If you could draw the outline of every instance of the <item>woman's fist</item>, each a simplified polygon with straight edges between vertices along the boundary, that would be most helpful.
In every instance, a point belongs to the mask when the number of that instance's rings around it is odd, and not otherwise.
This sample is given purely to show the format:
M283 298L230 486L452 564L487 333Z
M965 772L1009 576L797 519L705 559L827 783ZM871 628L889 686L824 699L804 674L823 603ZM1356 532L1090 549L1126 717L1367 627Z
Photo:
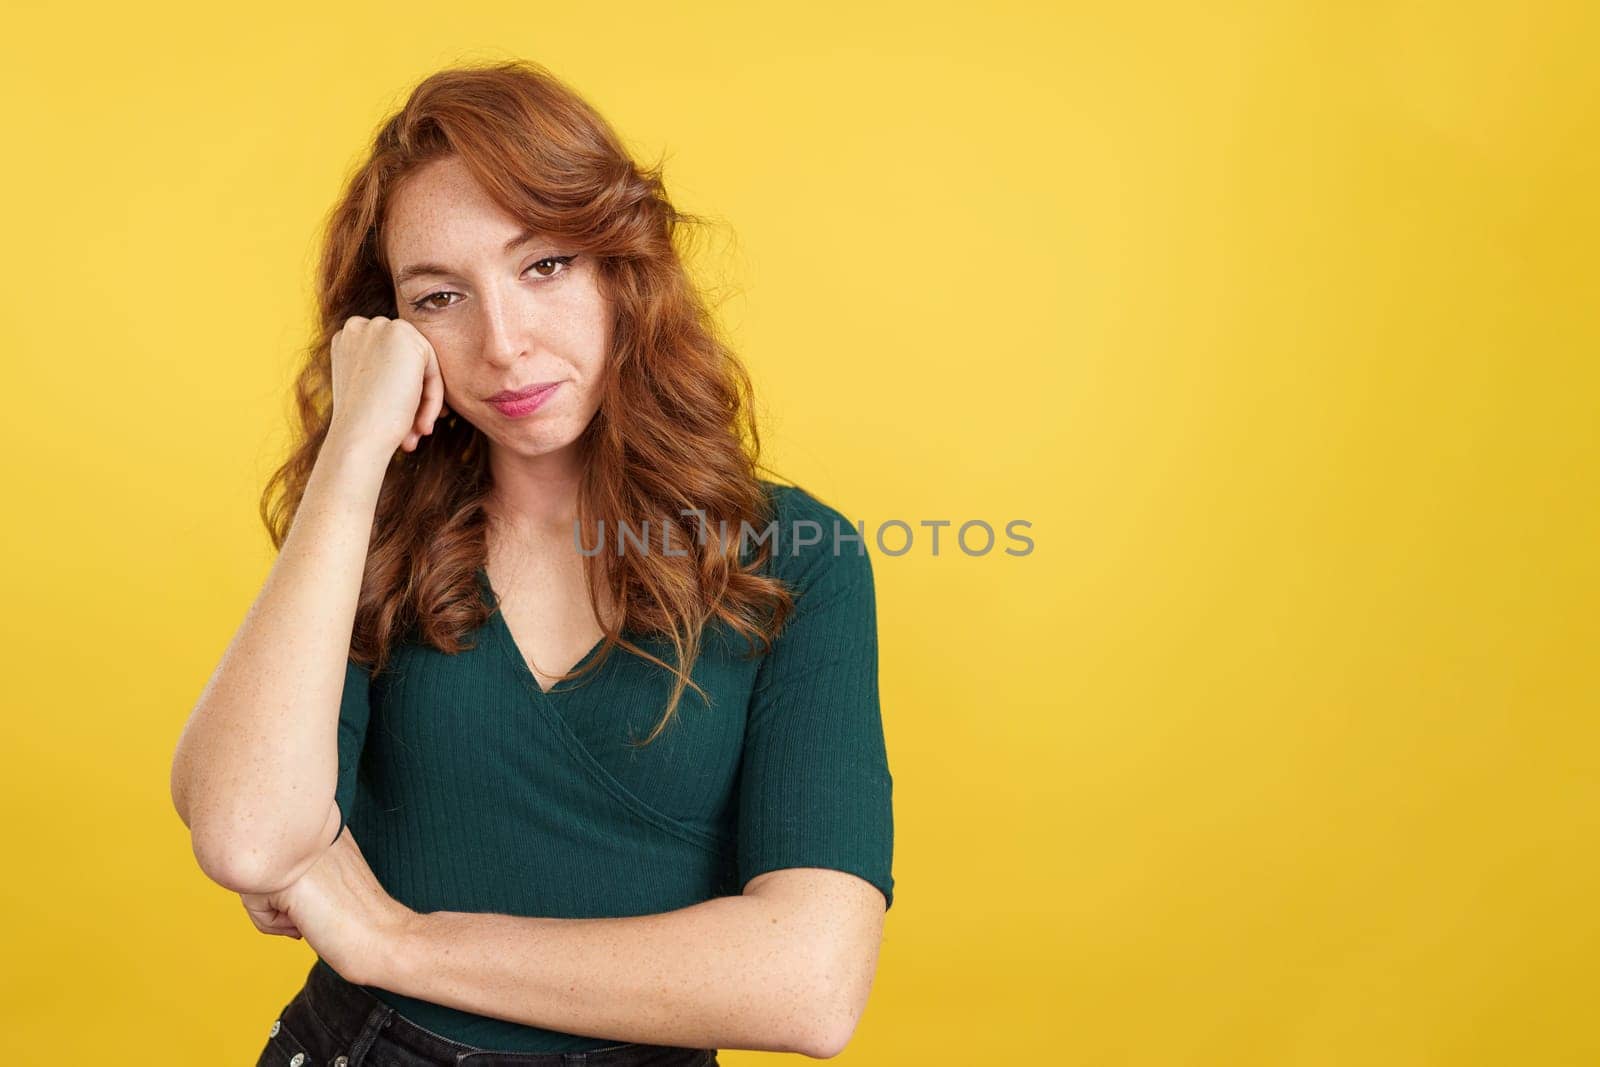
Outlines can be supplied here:
M349 441L372 445L388 457L397 448L414 451L422 437L430 433L444 406L444 386L434 348L422 333L405 320L352 316L334 336L331 345L333 405L331 436L336 433Z
M241 900L251 920L258 930L264 933L284 936L299 939L303 936L286 914L272 904L268 894L241 893Z

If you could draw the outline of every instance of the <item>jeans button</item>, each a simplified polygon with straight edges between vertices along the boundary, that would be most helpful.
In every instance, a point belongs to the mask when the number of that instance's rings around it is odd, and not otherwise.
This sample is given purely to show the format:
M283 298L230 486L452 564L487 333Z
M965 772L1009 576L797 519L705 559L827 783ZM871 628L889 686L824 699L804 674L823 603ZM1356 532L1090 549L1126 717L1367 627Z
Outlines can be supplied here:
M349 1062L347 1056L340 1055L333 1061L333 1067L348 1067Z
M275 1020L270 1030L269 1037L274 1037L279 1033L280 1027L280 1020Z
M306 1058L304 1053L297 1052L290 1061L290 1067L300 1067L304 1063Z

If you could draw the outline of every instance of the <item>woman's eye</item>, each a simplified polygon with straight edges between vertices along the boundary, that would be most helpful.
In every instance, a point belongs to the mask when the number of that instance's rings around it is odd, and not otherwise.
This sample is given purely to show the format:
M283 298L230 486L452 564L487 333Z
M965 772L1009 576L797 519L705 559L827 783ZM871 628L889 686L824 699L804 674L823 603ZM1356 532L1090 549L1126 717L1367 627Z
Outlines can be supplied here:
M411 303L412 308L419 313L424 312L442 310L454 302L448 302L441 304L431 302L439 298L460 295L453 291L441 290L424 296ZM532 271L544 264L556 264L566 267L572 263L576 255L544 257L531 264L524 272ZM538 277L546 279L559 276L566 271L554 271L547 273L536 271Z
M544 263L557 264L564 266L568 265L577 257L574 255L568 255L564 256L552 256L541 259L530 265L529 270L533 269ZM545 274L541 273L540 277L551 277L555 274Z

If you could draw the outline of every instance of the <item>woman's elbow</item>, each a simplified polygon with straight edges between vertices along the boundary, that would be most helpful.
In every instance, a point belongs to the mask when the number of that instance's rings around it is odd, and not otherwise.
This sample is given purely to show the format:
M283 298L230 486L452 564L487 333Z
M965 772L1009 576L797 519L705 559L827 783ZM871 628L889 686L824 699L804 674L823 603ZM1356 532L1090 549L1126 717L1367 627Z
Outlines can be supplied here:
M853 1035L855 1028L853 1024L846 1026L836 1026L829 1030L823 1030L811 1035L810 1039L798 1051L811 1058L830 1059L842 1053Z
M320 849L273 850L239 840L237 835L217 832L202 820L192 827L191 848L201 871L213 882L235 893L267 894L280 891L295 883L322 853Z

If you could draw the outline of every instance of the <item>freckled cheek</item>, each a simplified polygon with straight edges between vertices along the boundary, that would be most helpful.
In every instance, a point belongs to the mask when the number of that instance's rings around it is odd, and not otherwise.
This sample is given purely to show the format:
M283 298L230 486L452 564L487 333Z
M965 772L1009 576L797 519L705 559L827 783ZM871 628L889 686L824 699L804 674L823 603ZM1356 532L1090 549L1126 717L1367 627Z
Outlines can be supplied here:
M474 374L471 358L463 358L463 353L469 351L429 338L437 357L440 372L445 388L447 401L462 390L471 391Z
M463 381L470 375L482 349L482 338L478 332L470 328L436 326L429 329L424 335L432 346L440 367L441 373L447 381Z

